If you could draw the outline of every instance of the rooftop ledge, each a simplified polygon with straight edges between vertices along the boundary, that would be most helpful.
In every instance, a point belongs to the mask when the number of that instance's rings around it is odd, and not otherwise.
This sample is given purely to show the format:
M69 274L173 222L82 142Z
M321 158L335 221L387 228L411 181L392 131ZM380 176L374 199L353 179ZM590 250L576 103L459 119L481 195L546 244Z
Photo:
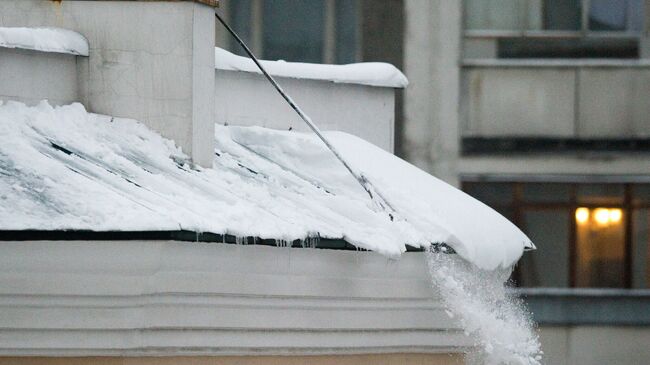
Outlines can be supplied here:
M219 7L221 1L217 0L120 0L123 1L135 1L148 2L159 1L166 2L194 2L206 5L213 7ZM102 1L113 1L111 0L99 0ZM96 1L98 0L93 0Z
M60 28L46 27L48 28L36 27L0 27L0 48L12 48L53 53L60 53L81 56L89 56L89 45L87 39L82 35L74 31Z
M274 61L262 60L260 62L271 76L315 80L329 81L337 83L366 85L379 87L404 88L408 86L408 80L403 73L391 64L378 62L370 62L341 65L288 62L281 60ZM262 74L261 72L251 59L233 54L216 46L215 51L216 70L237 71Z
M219 7L219 0L190 0L188 1L193 1L199 3L214 7ZM145 1L149 1L151 0L147 0ZM187 1L189 0L184 0Z

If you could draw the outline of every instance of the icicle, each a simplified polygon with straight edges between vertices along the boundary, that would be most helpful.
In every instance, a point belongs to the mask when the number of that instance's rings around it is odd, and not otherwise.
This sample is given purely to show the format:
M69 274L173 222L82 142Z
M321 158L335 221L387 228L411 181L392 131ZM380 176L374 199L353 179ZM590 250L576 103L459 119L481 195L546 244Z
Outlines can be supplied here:
M317 248L320 242L320 237L317 233L316 235L309 236L305 238L304 242L300 241L303 243L303 247L313 248Z

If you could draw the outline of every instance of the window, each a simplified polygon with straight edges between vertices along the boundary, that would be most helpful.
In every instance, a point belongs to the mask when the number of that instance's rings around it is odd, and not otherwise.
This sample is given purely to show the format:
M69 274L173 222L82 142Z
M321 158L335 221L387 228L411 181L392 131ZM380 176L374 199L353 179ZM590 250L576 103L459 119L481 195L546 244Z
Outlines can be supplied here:
M503 58L547 58L551 57L570 58L598 57L603 58L636 58L639 54L639 39L643 26L643 0L465 0L464 18L466 33L466 43L485 50L490 48L476 43L492 44L497 53L489 56ZM475 51L465 49L467 53L474 55Z
M232 0L225 5L229 9L230 19L234 29L259 57L273 60L280 59L296 62L327 63L352 63L358 61L359 25L359 7L358 0L318 0L314 1L294 0ZM239 46L231 41L231 50L237 54L244 55Z
M650 184L574 184L552 183L507 183L465 182L462 187L466 192L489 205L519 226L537 244L538 250L524 255L514 275L515 280L521 287L581 287L646 288L650 286Z
M605 31L638 33L642 30L643 12L643 0L465 0L465 29L471 31L507 31L516 32L535 31L549 35L559 35L556 31L583 31L588 33Z

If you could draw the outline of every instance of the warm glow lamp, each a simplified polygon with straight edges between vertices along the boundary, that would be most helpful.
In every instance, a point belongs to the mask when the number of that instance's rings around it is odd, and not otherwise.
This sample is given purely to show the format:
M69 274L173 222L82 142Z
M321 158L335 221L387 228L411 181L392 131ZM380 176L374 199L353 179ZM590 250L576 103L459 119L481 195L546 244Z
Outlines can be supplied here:
M622 217L622 211L623 210L615 208L617 209L610 209L609 212L609 218L610 222L614 223L618 223L621 221Z
M581 208L576 209L575 216L576 220L579 224L583 224L587 222L589 218L590 213L588 208L583 207L579 207Z
M600 225L605 225L609 223L610 217L610 212L608 209L604 208L597 208L594 212L594 220Z

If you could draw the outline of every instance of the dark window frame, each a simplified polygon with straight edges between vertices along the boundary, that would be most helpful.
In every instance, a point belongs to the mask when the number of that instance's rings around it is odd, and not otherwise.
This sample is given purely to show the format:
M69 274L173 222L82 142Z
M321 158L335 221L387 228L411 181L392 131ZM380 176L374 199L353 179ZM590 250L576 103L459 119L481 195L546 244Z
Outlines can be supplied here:
M463 27L465 39L491 39L496 41L496 57L500 59L523 58L597 58L638 59L641 54L641 40L643 36L643 25L631 17L632 11L636 5L640 7L636 13L643 13L647 4L642 2L634 3L626 1L622 10L625 14L624 29L617 30L592 29L591 15L593 10L591 6L592 0L579 0L579 16L577 29L556 29L548 28L547 10L542 2L541 17L541 29L531 29L534 23L530 23L530 0L524 0L524 5L516 16L523 18L521 25L512 29L491 29L487 27L470 28L467 0L463 0Z
M547 28L548 24L546 14L547 9L542 2L541 16L541 20L544 27L541 29L529 29L530 24L530 20L527 12L530 7L530 0L524 0L523 12L516 15L524 18L520 29L498 29L469 28L468 21L469 14L467 12L469 8L466 3L470 0L463 0L463 29L466 36L488 36L511 37L515 36L526 37L577 38L582 38L601 37L605 38L632 37L639 37L643 31L642 29L633 29L634 25L630 18L631 4L625 0L625 22L624 29L620 30L603 30L593 29L590 27L591 19L590 15L593 9L591 7L591 0L579 0L579 23L577 29L557 29ZM645 11L646 4L640 1L640 12Z
M362 23L364 19L362 15L362 0L322 0L319 4L323 5L322 21L323 25L321 41L317 45L322 48L320 60L313 60L295 59L283 54L281 58L290 62L312 62L330 64L343 64L361 62L362 54ZM233 22L232 14L237 14L244 23L235 22L232 27L242 35L243 40L248 43L253 52L260 58L274 60L278 56L268 55L269 44L264 38L268 26L265 22L266 4L263 0L248 0L245 4L241 2L241 8L237 8L237 5L226 5L232 13L227 14ZM228 48L232 52L243 56L245 55L237 43L229 39ZM354 24L350 27L346 27L339 22L346 20L354 20ZM283 7L275 7L277 11L288 11ZM352 44L343 44L347 40L352 40ZM341 12L352 10L352 14ZM348 15L346 19L340 15ZM234 10L239 10L245 13L240 13Z
M578 203L578 187L590 183L573 183L551 182L547 184L561 184L569 186L569 202L526 202L523 197L523 187L531 182L511 181L462 181L461 187L464 192L474 184L496 183L503 184L508 184L512 186L512 201L505 204L486 204L494 208L503 208L512 210L514 224L526 232L523 216L525 210L540 210L567 209L570 227L568 240L569 244L568 251L569 288L576 288L577 274L577 227L574 215L577 208L582 207L591 208L600 208L604 204L586 203ZM625 228L624 239L624 269L623 288L631 290L633 283L633 241L634 223L631 214L637 209L650 209L650 202L634 202L633 195L633 187L641 185L649 185L646 183L598 183L603 185L610 184L623 185L623 201L619 203L607 204L607 208L617 208L623 210ZM522 277L520 266L516 266L512 276L514 284L518 287Z

